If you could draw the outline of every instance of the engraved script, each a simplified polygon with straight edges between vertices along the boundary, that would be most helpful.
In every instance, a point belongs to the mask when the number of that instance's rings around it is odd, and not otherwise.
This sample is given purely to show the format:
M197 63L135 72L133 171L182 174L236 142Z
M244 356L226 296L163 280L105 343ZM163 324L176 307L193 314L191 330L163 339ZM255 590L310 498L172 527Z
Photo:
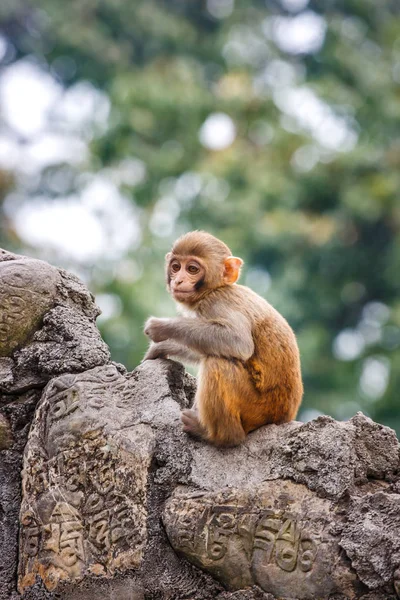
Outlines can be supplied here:
M167 503L163 519L171 545L195 564L208 571L229 589L236 590L256 584L266 591L279 596L289 596L296 588L296 597L305 599L325 596L336 589L336 583L332 578L330 564L340 559L340 553L337 543L327 532L330 501L314 497L313 493L302 485L289 482L272 481L264 484L256 493L235 490L217 493L192 493L177 491Z
M13 350L25 342L36 328L43 316L52 306L56 291L56 285L59 279L58 271L42 261L21 259L0 263L0 356L9 356ZM34 270L32 264L36 265Z
M146 495L147 473L152 453L130 454L128 462L113 438L114 433L108 429L111 422L116 434L126 423L127 416L122 409L115 409L123 393L129 406L129 387L114 366L105 366L77 375L64 375L54 380L48 385L37 412L26 451L23 475L23 500L21 510L19 588L21 592L34 583L36 576L40 576L48 590L54 590L63 581L80 581L87 572L110 577L121 568L138 568L146 538Z

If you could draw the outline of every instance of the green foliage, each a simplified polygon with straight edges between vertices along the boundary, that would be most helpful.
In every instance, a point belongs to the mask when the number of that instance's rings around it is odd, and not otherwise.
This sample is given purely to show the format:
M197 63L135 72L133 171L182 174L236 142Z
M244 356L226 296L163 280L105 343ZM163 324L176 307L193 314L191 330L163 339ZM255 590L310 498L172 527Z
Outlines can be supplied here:
M65 3L49 0L39 0L34 6L7 2L0 7L0 29L16 49L15 60L25 56L35 57L66 88L84 79L107 94L112 106L107 126L91 135L89 160L79 168L71 166L69 192L80 193L83 172L111 171L128 158L139 159L147 172L139 182L119 181L120 191L137 207L141 228L141 242L121 260L82 266L93 292L120 298L121 307L100 325L115 358L131 368L141 360L146 344L141 327L148 314L175 314L163 285L163 257L176 235L193 228L205 229L221 237L246 263L243 280L268 298L295 328L301 349L305 386L304 410L314 409L347 419L358 409L400 430L398 391L400 380L400 203L399 199L400 179L400 10L396 2L377 3L373 0L310 2L305 16L322 17L322 46L303 52L287 51L278 30L294 19L277 1L257 2L238 0L230 12L230 1L188 2L182 1L71 0ZM216 113L228 115L235 127L233 142L215 150L198 135L209 116ZM60 164L44 168L39 179L23 190L31 203L37 194L58 198L48 185L49 178L66 166ZM0 242L32 252L16 236L12 222L1 220ZM0 198L7 196L13 172L0 174Z

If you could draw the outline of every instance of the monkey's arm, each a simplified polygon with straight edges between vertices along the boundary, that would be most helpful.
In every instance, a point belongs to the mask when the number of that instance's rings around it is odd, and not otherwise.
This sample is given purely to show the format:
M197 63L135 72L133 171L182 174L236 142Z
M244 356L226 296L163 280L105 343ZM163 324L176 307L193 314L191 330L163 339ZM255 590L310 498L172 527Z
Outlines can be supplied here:
M210 356L218 356L248 360L254 352L254 344L248 319L238 312L230 312L229 319L221 319L207 320L200 318L183 317L159 319L153 317L148 320L145 326L145 333L154 341L159 342L172 339L203 355Z
M201 355L190 349L172 340L165 340L160 342L151 344L143 359L143 360L152 360L158 358L162 358L173 357L192 364L198 364L202 358Z

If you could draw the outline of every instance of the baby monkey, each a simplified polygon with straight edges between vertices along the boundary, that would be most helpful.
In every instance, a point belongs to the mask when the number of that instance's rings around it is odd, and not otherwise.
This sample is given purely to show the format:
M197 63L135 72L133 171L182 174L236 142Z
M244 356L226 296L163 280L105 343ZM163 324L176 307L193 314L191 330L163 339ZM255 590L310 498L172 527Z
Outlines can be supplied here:
M222 241L203 231L194 231L180 237L166 256L167 288L177 302L182 316L174 318L148 318L144 331L153 341L144 359L173 357L189 363L199 364L198 385L193 409L182 411L183 430L191 434L219 446L235 446L243 441L247 433L265 424L288 422L295 418L302 398L303 391L299 353L295 335L285 319L266 301L246 286L236 284L243 261L233 256L230 250Z

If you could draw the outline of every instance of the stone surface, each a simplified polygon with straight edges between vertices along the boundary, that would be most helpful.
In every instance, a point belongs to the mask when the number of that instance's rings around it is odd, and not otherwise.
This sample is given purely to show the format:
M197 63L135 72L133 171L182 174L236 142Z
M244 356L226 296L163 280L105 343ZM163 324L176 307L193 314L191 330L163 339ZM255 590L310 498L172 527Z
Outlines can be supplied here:
M111 598L117 585L132 591L132 598L167 597L174 590L182 594L175 597L214 598L223 588L201 573L195 573L173 553L160 522L160 517L164 500L176 485L187 480L190 470L190 442L179 426L180 408L188 405L194 391L195 380L185 373L182 366L171 361L145 362L131 374L121 374L114 365L103 366L75 375L63 375L49 382L38 406L25 451L23 475L23 497L20 516L19 591L27 593L38 580L42 581L41 594L54 592L66 599L93 597L87 594L99 593L99 577L108 581L107 587ZM124 583L113 581L120 573L125 573Z
M12 438L11 427L9 422L4 415L0 413L0 451L10 448L12 445Z
M18 517L20 508L22 455L36 404L41 395L41 389L54 375L84 371L94 366L110 363L109 352L96 327L95 320L99 312L90 293L76 277L41 261L19 256L0 249L0 557L0 600L17 597L16 586L18 531Z
M329 497L337 500L347 495L357 486L375 478L390 481L396 477L399 461L399 446L395 431L375 423L360 413L348 422L338 422L327 416L320 417L306 424L295 422L277 426L271 425L266 429L262 428L253 433L242 446L229 450L217 450L211 446L200 444L193 460L191 482L206 489L215 489L216 485L239 487L258 484L267 479L290 478L297 482L302 483L322 497ZM215 466L212 470L208 467L211 463ZM253 468L248 468L250 460Z
M356 595L357 580L348 563L341 555L337 537L332 531L335 507L331 501L317 497L304 486L288 481L279 480L261 484L252 490L232 489L215 493L177 490L167 502L164 517L166 530L173 547L200 567L207 570L229 589L238 591L254 584L279 597L289 597L295 589L297 599L328 598L333 592L344 591L350 598Z
M131 373L110 362L109 352L94 324L98 310L91 295L76 277L48 265L0 250L0 503L0 600L31 600L109 600L394 600L400 596L400 504L399 443L393 431L375 423L360 413L344 424L325 416L305 424L295 422L279 426L270 425L250 434L242 446L231 449L218 449L187 437L181 430L180 410L193 402L196 381L176 361L146 361ZM21 476L23 451L23 485L21 494Z
M13 598L13 594L16 589L16 576L20 502L21 502L21 481L22 455L36 404L40 397L40 390L32 390L15 396L0 394L0 420L7 423L6 448L0 449L0 554L1 558L0 565L0 600Z
M194 381L177 362L159 360L146 362L129 374L122 374L112 364L71 376L66 374L49 382L40 402L25 452L19 584L20 592L29 588L39 575L47 590L57 592L67 599L100 577L112 581L117 573L125 573L132 585L142 584L144 598L168 598L173 589L176 598L216 598L220 594L246 594L245 598L271 598L336 600L364 598L369 591L394 598L394 573L400 562L398 532L399 506L395 487L399 461L399 444L392 431L359 414L345 424L323 417L307 424L294 423L265 427L251 434L241 448L221 450L188 438L180 431L180 409L190 404L194 391ZM190 571L182 556L202 571Z
M356 497L351 501L345 526L342 533L340 544L350 558L352 565L361 580L371 589L376 589L392 581L394 572L400 564L400 495L383 491L373 492L360 497ZM395 587L399 587L399 573L396 573L395 582ZM362 531L362 536L358 535Z
M89 371L79 376L65 375L55 379L47 386L36 415L25 454L23 478L23 502L21 508L20 575L19 582L20 592L36 581L36 575L40 575L48 590L54 590L62 580L80 581L86 573L109 576L122 569L137 568L141 563L146 537L147 475L155 442L150 425L134 424L137 418L134 408L130 406L129 397L134 389L128 378L123 377L114 365Z
M95 325L95 320L99 313L93 297L85 287L75 276L41 261L17 256L4 251L0 251L0 391L8 393L17 393L33 387L44 386L51 377L63 373L79 372L110 362L110 357L108 348L102 339Z
M56 288L60 278L58 270L41 261L21 259L0 262L0 356L8 356L17 348L24 344L36 330L42 318L52 305L56 295Z

